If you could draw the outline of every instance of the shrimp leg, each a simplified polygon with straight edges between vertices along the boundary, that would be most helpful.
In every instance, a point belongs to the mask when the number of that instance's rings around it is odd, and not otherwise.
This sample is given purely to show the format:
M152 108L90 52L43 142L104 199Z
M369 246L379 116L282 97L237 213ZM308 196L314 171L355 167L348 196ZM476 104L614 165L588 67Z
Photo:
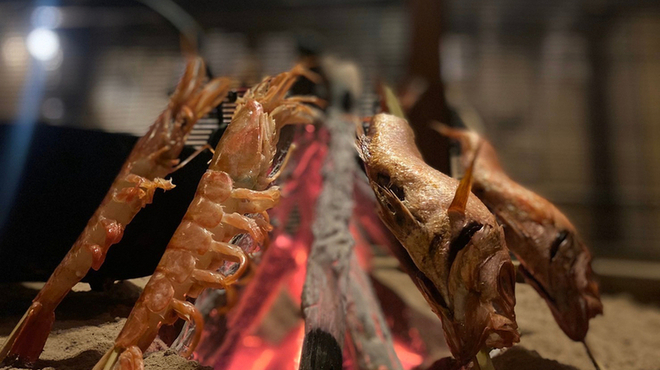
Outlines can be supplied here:
M113 353L120 354L136 346L140 350L146 349L156 336L161 325L171 325L179 316L196 327L194 337L183 354L187 357L196 347L202 332L200 313L185 303L186 297L196 297L207 287L229 289L244 274L249 264L249 257L239 246L229 243L236 235L248 233L256 243L268 243L268 232L272 229L266 211L277 205L281 194L277 188L270 188L269 174L276 152L280 129L284 124L308 122L316 112L309 108L302 108L300 102L288 101L284 96L296 77L306 73L304 69L299 68L264 81L247 92L239 102L231 122L218 144L214 155L182 222L172 238L163 257L128 318L114 345L93 370L108 370L117 364L120 369L140 369L143 362L132 353L125 356L131 361L124 365ZM227 260L239 263L235 272L227 275L216 272L219 265ZM287 106L278 110L286 122L276 122L274 112L281 105Z
M185 71L167 107L148 131L136 144L100 205L68 253L39 293L26 313L0 349L0 363L7 362L28 365L34 364L42 351L54 321L54 311L72 287L86 275L90 268L96 269L100 268L110 247L121 240L125 228L140 210L152 201L154 193L158 188L168 190L175 186L162 178L171 172L194 124L222 101L229 90L231 81L224 78L215 79L204 87L205 69L202 58L192 58L188 63Z
M191 322L195 325L196 329L195 334L191 343L187 350L183 355L189 357L201 339L201 337L203 330L203 317L197 308L189 302L177 299L173 299L172 306L173 311L181 318L186 321ZM138 359L142 362L142 356Z
M233 189L231 195L234 198L249 200L269 200L276 201L279 199L280 193L277 188L271 188L267 190L263 191L257 191L249 189L240 188L238 189Z
M226 258L238 263L242 266L238 269L244 269L243 265L247 264L249 261L246 256L242 249L237 245L229 243L221 242L214 242L210 249L210 250L223 258Z
M201 314L194 305L189 302L176 299L172 299L171 308L176 315L180 318L195 325L196 329L191 344L184 356L190 356L193 350L197 345L201 339L203 324L203 319ZM141 349L135 345L128 348L123 352L119 356L118 362L115 370L144 370L143 354ZM103 369L109 369L109 366L105 366ZM110 365L110 361L105 364ZM110 354L117 352L113 351Z
M247 231L251 235L253 239L259 243L263 241L265 236L262 231L257 224L256 221L246 216L244 216L238 213L232 213L223 215L222 222L235 228Z

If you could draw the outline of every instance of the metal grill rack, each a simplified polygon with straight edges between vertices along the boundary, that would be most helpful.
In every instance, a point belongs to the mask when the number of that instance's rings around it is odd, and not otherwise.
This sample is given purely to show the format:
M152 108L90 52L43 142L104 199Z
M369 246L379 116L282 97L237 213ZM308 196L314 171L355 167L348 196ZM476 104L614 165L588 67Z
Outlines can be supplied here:
M224 130L230 122L236 107L236 102L238 98L242 97L247 90L244 86L233 90L229 94L218 107L218 108L210 113L205 117L199 120L191 132L185 145L193 146L196 150L208 143L211 135L217 130Z

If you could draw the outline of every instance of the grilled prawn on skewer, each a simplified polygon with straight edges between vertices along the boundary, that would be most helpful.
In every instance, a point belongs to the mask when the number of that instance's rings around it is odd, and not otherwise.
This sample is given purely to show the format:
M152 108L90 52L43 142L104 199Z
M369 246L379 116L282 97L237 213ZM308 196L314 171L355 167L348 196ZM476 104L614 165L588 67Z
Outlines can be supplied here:
M81 280L91 268L98 270L103 263L108 249L122 238L123 231L140 209L150 203L157 187L166 190L174 187L173 183L162 179L175 168L187 137L195 123L223 100L230 87L230 80L223 78L214 79L204 86L205 68L201 58L191 58L188 62L184 73L166 108L147 132L136 144L100 205L73 246L39 293L26 313L0 349L0 361L13 362L28 365L35 363L41 352L52 327L55 309L73 286Z
M203 318L197 309L187 301L185 297L195 297L205 288L226 288L239 279L248 266L249 258L239 246L229 243L235 235L247 233L258 243L263 241L271 228L266 211L277 204L280 194L278 187L266 188L280 173L270 174L281 126L291 123L312 123L317 113L315 109L302 104L303 101L318 102L314 97L284 97L299 75L314 76L301 67L296 67L291 71L265 80L246 93L239 103L230 124L219 142L208 169L201 179L195 197L167 247L166 251L128 318L114 345L94 368L95 370L124 369L143 369L142 353L154 340L161 326L172 324L180 318L195 324L195 333L183 356L190 356L202 336ZM239 266L233 274L226 276L216 271L226 260L236 262Z

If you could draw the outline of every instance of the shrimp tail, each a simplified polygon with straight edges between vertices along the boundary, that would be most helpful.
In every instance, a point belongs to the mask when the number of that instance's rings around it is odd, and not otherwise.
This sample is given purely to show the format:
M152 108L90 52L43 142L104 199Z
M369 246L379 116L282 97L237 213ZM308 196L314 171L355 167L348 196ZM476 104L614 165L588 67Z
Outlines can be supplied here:
M43 309L43 305L38 302L34 302L19 322L5 342L0 352L0 359L4 358L3 363L30 367L36 363L51 330L55 317L53 311ZM24 335L29 332L32 335Z

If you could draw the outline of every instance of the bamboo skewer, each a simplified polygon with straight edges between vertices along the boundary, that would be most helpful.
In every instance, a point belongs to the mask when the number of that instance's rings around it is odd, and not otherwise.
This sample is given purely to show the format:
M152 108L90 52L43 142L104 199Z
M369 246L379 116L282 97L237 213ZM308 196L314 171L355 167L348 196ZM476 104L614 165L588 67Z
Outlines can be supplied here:
M599 364L594 356L586 342L586 339L582 341L582 343L584 346L587 354L589 358L594 366L596 370L601 370L601 368Z
M475 357L474 362L475 370L495 370L495 369L489 354L489 350L486 348L484 348L479 351Z

